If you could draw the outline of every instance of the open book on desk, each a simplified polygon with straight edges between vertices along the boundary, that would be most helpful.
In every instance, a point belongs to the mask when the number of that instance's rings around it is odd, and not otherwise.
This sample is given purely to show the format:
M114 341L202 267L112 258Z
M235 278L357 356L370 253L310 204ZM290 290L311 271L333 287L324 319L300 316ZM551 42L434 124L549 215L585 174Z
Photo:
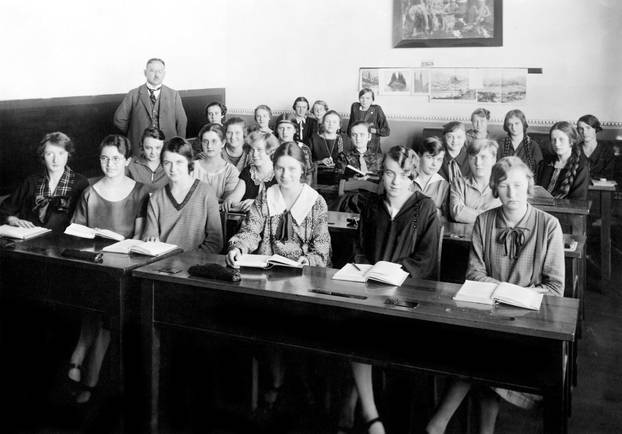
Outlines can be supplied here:
M534 310L539 310L544 295L532 289L523 287L505 282L497 283L466 280L460 289L453 298L456 301L462 301L492 305L496 302L512 305L518 307Z
M384 261L380 261L373 265L367 264L354 264L348 263L333 275L333 279L364 283L370 280L379 282L391 285L400 286L410 274L403 270L400 264Z
M178 246L173 244L169 244L157 241L143 241L135 239L126 239L102 248L102 252L113 253L118 253L125 254L136 253L149 256L159 256L178 249Z
M345 168L344 172L346 176L352 176L367 177L367 179L374 180L378 180L379 178L378 174L371 172L364 172L357 168L349 164L345 167Z
M90 239L94 239L96 236L99 237L120 241L125 239L125 237L113 231L105 229L93 228L88 227L80 224L72 223L65 229L64 233L70 235L82 238Z
M278 266L303 269L303 265L298 262L277 254L270 255L243 254L238 258L237 263L240 267L260 268L265 269L275 266Z
M51 229L36 226L31 228L18 227L5 224L0 226L0 236L18 239L27 240L42 235L51 231Z

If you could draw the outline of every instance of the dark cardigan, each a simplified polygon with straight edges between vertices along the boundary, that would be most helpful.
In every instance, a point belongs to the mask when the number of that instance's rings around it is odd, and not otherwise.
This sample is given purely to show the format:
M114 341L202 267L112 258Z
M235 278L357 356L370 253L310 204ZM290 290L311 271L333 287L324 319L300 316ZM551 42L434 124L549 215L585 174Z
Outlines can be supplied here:
M563 198L570 199L587 199L588 189L590 182L590 178L589 163L582 152L579 163L576 175L567 195ZM556 156L548 156L539 163L536 175L536 184L548 189L549 184L555 169L554 167ZM562 168L560 172L553 190L551 193L555 198L558 193L567 171L567 168Z
M355 262L362 263L375 263L379 261L388 261L401 264L406 271L413 277L420 278L429 278L434 276L436 265L440 224L434 202L420 192L415 192L405 203L393 220L386 208L384 195L374 198L362 213L359 225L359 235L355 245Z

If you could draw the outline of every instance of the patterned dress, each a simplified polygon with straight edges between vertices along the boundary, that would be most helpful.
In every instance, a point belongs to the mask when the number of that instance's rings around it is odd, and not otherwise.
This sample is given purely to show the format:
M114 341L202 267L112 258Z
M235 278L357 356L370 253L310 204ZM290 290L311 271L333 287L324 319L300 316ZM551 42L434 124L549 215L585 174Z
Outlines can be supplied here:
M297 261L300 257L306 257L311 266L328 266L330 262L330 238L327 222L328 213L326 202L317 192L304 183L302 192L289 210L286 209L285 202L278 185L273 185L257 198L246 217L239 232L229 240L229 249L239 248L243 254L248 253L267 255L278 254Z

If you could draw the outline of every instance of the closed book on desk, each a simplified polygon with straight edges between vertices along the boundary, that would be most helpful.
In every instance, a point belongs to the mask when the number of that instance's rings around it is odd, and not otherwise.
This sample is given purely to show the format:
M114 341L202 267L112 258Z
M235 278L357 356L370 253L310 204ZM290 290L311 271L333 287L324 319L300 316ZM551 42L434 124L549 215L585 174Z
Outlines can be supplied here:
M402 265L386 261L380 261L373 265L367 264L352 264L348 263L333 275L333 279L365 283L370 280L391 285L400 286L409 275L406 271L402 270Z
M170 252L176 250L178 246L157 241L147 241L149 242L133 239L126 239L110 245L103 248L102 251L109 253L118 253L125 254L136 253L151 256L159 256Z
M496 302L507 304L518 307L534 310L539 310L542 301L543 295L535 290L504 282L499 283L474 281L466 280L460 289L453 298L456 301L464 301L468 302L492 305Z
M616 187L618 183L614 180L609 180L602 178L604 179L592 179L592 182L594 186L599 187Z
M543 187L538 185L534 185L533 192L529 198L529 202L533 205L555 205L555 200L551 193Z
M44 234L51 231L51 229L40 227L27 228L11 226L12 225L3 224L5 225L0 226L0 236L18 239L25 240L33 238Z
M94 239L96 236L99 237L120 241L125 239L125 237L117 233L107 229L91 228L80 224L72 223L65 229L64 233L70 235L82 238L90 239Z
M277 254L271 255L266 255L244 254L237 260L237 264L241 267L260 268L265 269L274 266L279 266L293 268L301 268L304 266L297 262Z

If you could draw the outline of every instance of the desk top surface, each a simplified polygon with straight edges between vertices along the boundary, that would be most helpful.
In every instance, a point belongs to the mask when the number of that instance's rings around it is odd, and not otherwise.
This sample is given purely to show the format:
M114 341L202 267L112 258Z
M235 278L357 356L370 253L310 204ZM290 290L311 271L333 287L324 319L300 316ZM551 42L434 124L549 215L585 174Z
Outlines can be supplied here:
M224 256L192 251L164 259L134 270L133 275L140 278L201 288L226 291L356 310L391 316L403 317L449 325L454 325L505 333L558 340L573 340L577 322L578 300L559 297L545 296L539 312L502 305L491 306L469 303L456 302L452 298L461 286L457 284L413 279L409 279L400 287L371 283L360 283L332 280L332 275L338 270L318 267L304 267L302 271L281 268L268 270L241 269L242 280L238 282L227 282L189 276L186 270L194 264L216 263L224 265ZM386 298L396 296L404 301L419 303L414 309L385 304ZM367 296L366 300L336 295L315 294L311 289L322 289L341 294ZM173 275L158 271L167 267L182 268L181 272Z
M590 200L568 199L530 199L529 202L535 207L546 212L554 214L575 214L586 215L590 213L591 202Z
M110 253L103 252L103 263L98 263L63 257L61 253L63 249L74 249L93 252L100 251L104 247L116 241L101 238L87 239L71 236L64 234L50 232L42 236L23 241L15 240L15 248L5 249L0 249L0 257L27 257L31 259L60 264L85 269L90 269L122 274L126 274L136 268L161 259L167 256L153 257L143 255Z

